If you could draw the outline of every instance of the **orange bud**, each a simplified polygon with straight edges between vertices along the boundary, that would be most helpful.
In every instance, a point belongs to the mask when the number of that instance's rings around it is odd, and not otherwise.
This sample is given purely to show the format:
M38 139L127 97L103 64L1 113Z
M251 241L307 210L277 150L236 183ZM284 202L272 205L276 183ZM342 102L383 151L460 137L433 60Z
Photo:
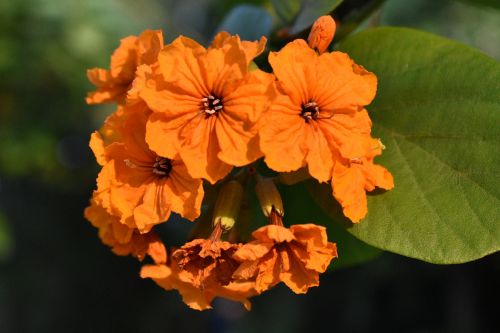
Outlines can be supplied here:
M330 44L334 36L336 29L336 25L334 20L330 15L326 15L318 18L314 23L311 29L310 33L308 37L308 43L311 48L317 50L321 54L325 52Z

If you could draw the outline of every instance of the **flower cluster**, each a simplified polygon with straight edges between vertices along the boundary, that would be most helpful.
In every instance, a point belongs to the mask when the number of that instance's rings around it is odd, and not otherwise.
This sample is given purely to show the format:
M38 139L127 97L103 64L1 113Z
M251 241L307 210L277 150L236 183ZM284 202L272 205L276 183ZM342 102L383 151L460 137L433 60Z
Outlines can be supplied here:
M207 309L216 296L240 301L249 309L248 298L261 293L283 281L294 293L306 293L309 287L319 285L319 274L325 271L333 258L337 257L336 245L327 241L326 228L312 224L293 225L288 228L283 224L284 209L273 179L260 177L253 163L262 158L270 169L289 176L291 171L331 184L333 195L342 206L345 216L357 223L367 214L366 192L378 187L389 189L394 186L390 173L372 161L383 149L381 142L370 135L371 122L365 108L375 97L377 78L341 52L326 52L334 34L335 24L331 17L321 17L313 27L308 42L297 38L277 52L270 52L268 58L274 73L263 72L253 60L265 51L266 39L246 41L225 32L219 33L207 48L182 35L165 46L161 31L145 31L141 35L126 37L112 56L109 70L96 68L88 71L89 80L98 88L86 97L89 104L116 102L117 108L91 136L90 146L102 169L97 178L97 187L85 212L86 218L98 229L101 240L119 255L132 255L142 260L148 255L152 261L141 269L141 277L152 279L166 290L177 289L187 304L194 309ZM168 248L161 240L158 225L167 221L173 212L194 222L205 209L204 195L209 190L218 194L214 204L212 222L207 233L177 248ZM249 178L256 180L255 190L269 224L253 231L251 240L243 244L233 225L237 224L244 188L252 184Z

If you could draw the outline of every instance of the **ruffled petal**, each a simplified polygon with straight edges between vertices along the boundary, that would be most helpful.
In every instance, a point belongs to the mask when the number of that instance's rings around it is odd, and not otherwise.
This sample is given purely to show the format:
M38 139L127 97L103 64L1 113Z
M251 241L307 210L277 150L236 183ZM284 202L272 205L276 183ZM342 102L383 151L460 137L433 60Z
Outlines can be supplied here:
M314 68L314 63L310 64L316 57L315 51L313 51L303 39L297 39L289 43L278 52L270 52L269 57L269 61L275 74L280 82L280 86L290 97L296 104L307 103L310 97L309 90L307 83L310 79L307 74L310 72L310 68Z
M349 167L338 162L334 165L332 182L333 194L334 196L343 208L344 215L352 221L356 223L366 216L367 212L367 200L365 190L365 178L362 169L357 165Z
M306 158L310 175L315 178L320 182L326 182L331 179L333 164L333 157L328 143L323 133L316 124L308 124L304 141L308 144L308 152Z
M252 236L257 240L261 242L277 242L275 243L289 242L295 239L293 233L287 228L275 225L266 225L252 232Z
M245 261L249 260L251 261L259 259L268 253L275 244L271 242L251 242L244 245L234 253L233 257L237 260L241 261Z
M296 106L286 95L278 95L270 109L262 118L259 135L260 139L260 147L265 156L265 161L268 166L275 171L284 172L294 171L304 166L307 150L305 140L306 123L300 116L300 106Z
M316 66L317 76L321 81L316 83L315 98L317 103L321 105L323 109L334 112L337 110L343 110L347 109L355 111L361 106L369 105L375 96L377 87L377 79L375 75L365 70L361 66L357 65L352 61L347 54L341 52L323 53L319 58Z

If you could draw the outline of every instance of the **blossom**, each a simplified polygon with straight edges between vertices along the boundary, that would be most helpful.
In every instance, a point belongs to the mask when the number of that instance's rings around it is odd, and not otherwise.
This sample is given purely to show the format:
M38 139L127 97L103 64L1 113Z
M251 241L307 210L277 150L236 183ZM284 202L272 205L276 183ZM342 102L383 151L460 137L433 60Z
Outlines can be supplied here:
M111 57L110 69L94 68L87 71L87 75L90 82L96 86L97 90L88 94L86 101L89 104L97 104L115 101L122 103L135 77L136 70L139 65L145 64L149 65L156 62L158 53L163 46L163 36L161 30L146 30L138 36L129 36L121 40L120 46L116 49Z
M275 171L284 172L294 171L307 165L311 176L322 182L330 180L334 162L334 153L339 152L342 157L347 158L363 155L364 151L358 142L370 133L371 122L366 111L363 107L371 102L375 95L377 82L376 77L352 61L347 54L339 52L324 53L320 55L310 48L304 40L299 39L289 43L280 52L270 52L269 61L278 80L277 87L278 93L268 112L263 117L260 133L260 146L265 156L265 163Z
M333 169L333 174L331 183L334 197L337 199L343 208L344 215L356 223L366 216L367 212L367 204L366 191L371 191L378 187L387 190L392 189L394 185L393 177L386 169L379 165L374 164L373 160L376 155L380 155L382 150L382 146L379 140L370 138L365 141L369 148L366 155L355 158L347 159L339 158Z
M255 280L255 290L260 293L272 287L280 282L284 282L291 290L298 294L307 292L308 288L319 285L319 273L324 273L333 257L337 257L336 244L327 241L326 229L320 225L308 224L292 225L289 229L279 223L265 226L258 229L252 233L254 240L244 245L232 256L242 263L232 276L242 280Z
M157 235L152 231L146 234L140 234L136 230L121 223L119 217L109 214L104 207L98 204L94 197L92 198L90 206L85 209L84 215L99 231L99 236L103 243L111 247L113 252L118 255L131 255L138 258L139 260L143 260L147 253L157 264L165 263L167 259L166 249Z
M235 244L220 240L224 230L219 220L215 226L211 235L208 239L196 239L184 245L172 253L168 265L151 265L143 267L141 271L141 276L151 278L166 290L177 289L182 296L185 303L193 309L202 310L210 308L210 304L215 297L223 297L241 302L249 309L250 304L247 298L256 294L253 281L234 281L233 274L240 264L233 257L234 253L240 248L241 244Z
M324 53L328 48L335 34L336 26L334 19L330 15L326 15L318 18L314 23L311 29L310 33L308 37L308 44L312 49L316 49L320 55L321 54Z
M264 37L258 42L241 42L238 36L230 36L226 33L221 33L215 37L211 46L206 49L193 40L182 36L163 48L159 55L157 68L150 68L146 83L140 95L154 112L150 117L147 124L146 140L151 149L161 156L172 158L178 153L185 163L191 176L197 178L204 178L213 183L227 175L233 167L247 165L262 156L258 143L258 122L261 115L267 108L274 95L274 76L257 69L249 71L249 62L262 51L265 43Z
M145 132L145 126L149 112L145 106L139 104L134 107L127 107L122 120L115 122L121 126L112 133L118 132L119 140L106 145L100 135L96 134L93 138L93 147L105 163L98 177L98 196L109 213L119 216L122 223L132 228L136 228L142 233L148 232L154 225L163 222L169 218L171 211L177 212L187 219L193 220L199 216L203 193L202 181L189 176L185 165L180 159L171 159L160 156L150 150L144 140Z
M189 276L189 281L197 288L203 289L212 287L216 285L228 285L232 280L232 275L238 266L238 262L231 257L241 245L219 240L223 230L221 224L217 222L212 235L209 239L196 239L184 245L172 253L172 261Z
M182 296L184 302L191 308L197 310L203 310L210 309L212 301L217 297L221 297L242 303L248 311L251 307L248 297L256 295L253 282L232 282L224 286L218 285L213 285L209 288L202 289L195 287L192 283L190 274L186 271L182 270L176 265L171 265L160 264L158 265L146 265L142 267L140 274L142 278L151 278L160 286L166 290L177 290Z

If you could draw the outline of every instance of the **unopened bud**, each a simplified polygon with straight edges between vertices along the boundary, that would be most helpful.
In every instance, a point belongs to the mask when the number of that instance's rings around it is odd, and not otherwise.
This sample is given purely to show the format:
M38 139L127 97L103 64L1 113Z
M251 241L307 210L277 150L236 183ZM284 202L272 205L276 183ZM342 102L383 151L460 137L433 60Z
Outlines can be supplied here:
M226 183L221 189L218 195L214 210L213 219L213 225L216 226L219 222L223 229L228 230L233 227L240 210L243 194L243 186L238 182L233 180Z
M308 168L302 168L296 171L280 173L278 177L279 182L286 185L293 185L308 179L311 178L311 177L307 169Z
M308 43L311 48L317 50L320 55L325 52L333 39L336 29L336 25L334 20L330 15L326 15L318 18L314 23L311 29L310 33L308 37Z
M280 194L274 183L272 179L268 178L264 178L258 175L257 179L257 183L255 189L257 196L263 212L266 217L269 217L273 208L276 212L282 216L284 213L283 206Z

